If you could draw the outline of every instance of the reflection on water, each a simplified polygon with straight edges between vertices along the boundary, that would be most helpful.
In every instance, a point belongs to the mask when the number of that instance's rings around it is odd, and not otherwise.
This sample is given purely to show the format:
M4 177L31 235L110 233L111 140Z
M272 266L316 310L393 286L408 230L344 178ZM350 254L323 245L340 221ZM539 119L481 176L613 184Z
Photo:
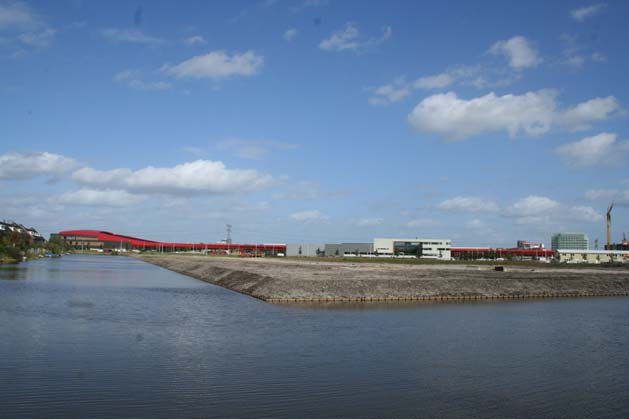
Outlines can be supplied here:
M271 305L125 257L101 256L68 256L0 268L0 288L0 416L5 417L286 417L411 418L430 417L629 417L629 306L627 298L605 298L504 302L316 305Z

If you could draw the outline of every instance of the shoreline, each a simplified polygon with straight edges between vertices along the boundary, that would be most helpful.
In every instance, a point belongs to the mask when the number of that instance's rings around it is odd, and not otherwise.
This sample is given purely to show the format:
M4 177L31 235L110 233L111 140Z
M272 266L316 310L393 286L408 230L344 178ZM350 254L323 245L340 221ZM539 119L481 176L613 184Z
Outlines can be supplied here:
M350 302L464 301L476 300L611 296L629 296L629 269L592 268L540 267L500 265L505 267L505 271L494 271L494 265L402 264L391 264L312 261L281 259L241 259L225 257L162 255L134 255L137 259L271 303Z

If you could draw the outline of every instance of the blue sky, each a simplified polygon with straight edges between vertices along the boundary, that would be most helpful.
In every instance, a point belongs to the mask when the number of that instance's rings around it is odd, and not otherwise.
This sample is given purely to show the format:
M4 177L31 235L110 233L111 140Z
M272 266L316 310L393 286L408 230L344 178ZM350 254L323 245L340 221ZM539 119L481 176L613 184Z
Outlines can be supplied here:
M626 53L628 2L442 2L431 4L409 1L366 2L321 0L238 2L28 2L0 0L0 218L13 219L48 233L65 229L92 228L162 240L214 242L225 237L225 224L232 224L234 241L283 242L371 241L375 236L452 238L454 245L512 246L520 238L550 244L550 234L561 231L582 231L602 243L605 237L604 210L614 200L613 240L618 241L629 228L629 173L628 91L629 57Z

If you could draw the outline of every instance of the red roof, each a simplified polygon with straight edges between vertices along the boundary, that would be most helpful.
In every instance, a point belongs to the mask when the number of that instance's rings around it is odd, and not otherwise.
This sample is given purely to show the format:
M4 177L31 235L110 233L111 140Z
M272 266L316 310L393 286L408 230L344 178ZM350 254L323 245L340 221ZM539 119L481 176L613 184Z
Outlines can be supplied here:
M66 230L58 233L62 236L86 236L95 237L97 241L103 241L129 243L133 246L137 247L154 248L152 247L200 249L221 250L245 248L249 249L270 250L281 250L286 248L286 244L239 244L213 243L184 243L162 242L150 240L112 233L111 232L94 230Z

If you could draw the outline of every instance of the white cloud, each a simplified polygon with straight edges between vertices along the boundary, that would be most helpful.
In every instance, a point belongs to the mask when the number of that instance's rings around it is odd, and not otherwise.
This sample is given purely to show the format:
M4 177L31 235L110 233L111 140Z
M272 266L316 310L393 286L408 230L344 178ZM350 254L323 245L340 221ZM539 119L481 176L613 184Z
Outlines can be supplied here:
M604 98L595 98L579 104L565 111L560 117L560 122L563 126L572 131L577 131L591 128L591 123L607 119L612 114L620 109L618 102L612 95Z
M451 139L462 139L485 132L506 131L512 136L522 130L529 134L538 134L546 132L550 129L555 108L555 91L543 90L538 92L529 92L523 95L513 95L497 96L493 92L481 97L469 100L459 99L455 93L437 94L424 99L417 105L408 117L409 123L419 131L437 133Z
M601 12L607 5L603 3L596 4L576 9L569 11L574 20L579 21L577 22L582 22L586 19L594 16Z
M390 26L383 27L381 37L362 41L359 38L359 29L353 22L347 22L343 28L331 34L330 37L323 40L319 43L319 48L328 51L354 51L378 45L391 38L392 30Z
M297 222L309 224L310 223L318 223L323 222L329 220L329 217L325 215L318 210L309 210L307 211L297 212L290 215L290 218Z
M596 210L589 206L575 206L570 208L568 216L571 219L584 222L601 222L604 218L601 212Z
M501 97L492 92L486 95L468 100L458 98L454 92L432 95L422 100L407 117L409 122L418 132L435 133L452 140L460 140L483 133L506 131L513 137L521 131L529 135L539 135L547 133L555 124L570 130L577 130L589 127L591 123L609 118L620 107L614 97L598 98L581 103L565 111L558 111L556 102L557 92L553 90L541 90L520 95L508 94Z
M285 31L283 36L286 41L291 41L297 36L298 32L296 29L292 28L289 29Z
M101 31L102 36L112 41L151 45L158 45L165 42L161 39L147 35L139 29L131 28L108 28Z
M200 45L204 45L208 42L202 36L198 35L194 36L192 36L185 39L184 42L185 43L190 46Z
M417 88L428 89L436 89L446 87L452 84L455 80L451 74L447 73L442 73L437 75L422 77L416 80L413 86Z
M445 210L454 210L470 212L495 212L498 210L498 206L493 202L477 197L464 197L460 196L445 200L438 205L438 208Z
M0 180L22 180L31 179L38 176L60 176L73 170L77 167L78 163L72 159L61 155L45 152L27 154L17 153L9 153L0 155Z
M362 219L355 220L352 222L355 226L362 227L371 227L375 226L380 225L385 221L381 218L364 218Z
M96 188L122 190L134 193L159 193L177 195L219 194L259 190L271 186L273 179L271 175L262 173L255 170L235 170L227 169L222 161L196 160L171 167L159 168L151 166L135 171L126 168L101 171L86 167L79 169L72 174L72 178L79 183Z
M629 205L629 190L607 189L596 189L594 190L590 190L585 193L586 199L593 201L610 202L614 202L621 205Z
M497 42L490 48L489 53L496 55L503 55L509 59L509 65L513 68L518 70L528 68L536 67L542 60L537 51L524 36L515 36L507 40L502 40Z
M355 24L348 22L343 29L335 32L328 38L321 41L318 47L325 50L343 51L346 50L354 50L360 47L360 43L356 40L359 35L359 31Z
M115 74L114 80L120 83L124 84L133 89L150 91L167 90L173 86L170 83L162 81L146 81L142 79L141 71L135 70L126 70Z
M558 209L560 207L560 203L549 198L541 196L532 195L519 200L509 207L506 211L507 214L518 217L530 217L539 216L547 214L551 211Z
M591 54L591 59L596 62L605 62L607 61L607 57L603 54L599 52L595 52Z
M195 56L178 64L173 66L167 65L163 67L164 71L178 78L193 78L197 79L206 78L217 80L234 76L252 76L256 74L263 64L264 58L251 50L241 54L236 53L230 56L221 50L216 50L203 55Z
M407 96L410 95L411 91L410 87L403 77L396 79L394 82L375 88L368 89L373 92L373 96L368 99L369 103L373 105L387 105L401 100Z
M606 133L602 133L591 137L587 137L575 142L565 144L557 148L556 151L569 165L580 168L592 166L600 163L605 164L616 163L622 159L629 151L629 141L616 143L617 134Z
M120 207L125 207L139 203L145 199L144 197L132 194L123 190L103 190L82 189L75 191L65 192L54 201L59 204L66 205L97 206Z

